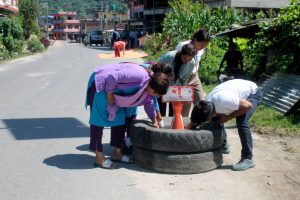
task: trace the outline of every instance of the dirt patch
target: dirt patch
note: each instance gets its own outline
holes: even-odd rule
[[[239,161],[241,148],[239,138],[235,127],[228,127],[228,140],[230,145],[231,153],[223,157],[224,162],[221,168],[206,173],[187,175],[176,175],[162,174],[145,170],[140,173],[130,173],[137,181],[136,187],[142,190],[148,195],[149,199],[221,199],[225,200],[238,199],[249,200],[247,199],[280,200],[294,200],[299,199],[300,193],[300,138],[291,138],[269,137],[253,134],[254,146],[254,159],[257,167],[241,172],[232,171],[231,166]]]

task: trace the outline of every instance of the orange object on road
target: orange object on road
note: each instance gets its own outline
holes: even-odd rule
[[[173,112],[173,116],[174,114],[172,121],[172,127],[173,129],[184,130],[184,126],[182,118],[182,116],[183,102],[172,102]]]
[[[193,102],[194,96],[194,91],[193,87],[189,86],[169,86],[168,90],[166,94],[162,96],[162,101],[164,102],[168,102],[172,103],[173,112],[172,127],[173,129],[184,130],[184,125],[182,117],[182,112],[184,103]]]

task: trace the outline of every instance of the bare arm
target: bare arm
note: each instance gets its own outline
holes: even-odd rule
[[[112,92],[107,92],[107,94],[108,104],[111,105],[115,103],[115,99]]]
[[[245,114],[246,112],[252,108],[252,106],[251,102],[248,101],[243,99],[240,99],[239,104],[239,109],[235,111],[228,115],[221,114],[220,117],[220,122],[223,123],[224,123],[232,119]]]

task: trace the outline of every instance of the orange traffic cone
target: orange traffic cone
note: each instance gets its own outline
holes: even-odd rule
[[[182,113],[183,106],[183,102],[172,102],[173,111],[174,115],[172,121],[172,128],[175,129],[183,130],[184,128],[184,126],[182,117],[181,113]]]

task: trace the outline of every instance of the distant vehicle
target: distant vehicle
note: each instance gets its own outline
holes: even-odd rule
[[[106,38],[106,43],[110,43],[111,42],[112,34],[114,30],[115,29],[110,29],[108,30],[104,30],[103,32],[105,40]],[[125,30],[123,29],[117,29],[117,30],[120,34],[121,35],[123,34],[121,33]],[[121,37],[122,40],[122,35]]]
[[[85,38],[84,43],[85,46],[88,45],[92,46],[94,44],[97,46],[99,44],[102,46],[104,43],[103,35],[102,31],[98,30],[90,30]]]

